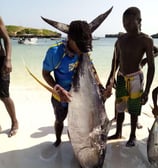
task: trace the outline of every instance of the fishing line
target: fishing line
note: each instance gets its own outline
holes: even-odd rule
[[[21,58],[23,62],[24,66],[26,70],[29,74],[29,75],[33,77],[33,79],[34,79],[41,85],[45,88],[50,92],[51,92],[53,97],[58,101],[60,102],[61,100],[59,95],[55,92],[53,88],[50,87],[45,84],[34,75],[31,71],[26,64],[26,63],[23,56],[21,56]]]

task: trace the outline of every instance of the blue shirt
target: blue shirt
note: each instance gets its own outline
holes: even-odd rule
[[[54,75],[56,82],[57,83],[65,89],[69,91],[71,87],[72,80],[75,72],[75,68],[77,67],[78,61],[78,55],[76,54],[72,56],[70,56],[64,51],[66,51],[66,47],[64,42],[61,42],[49,48],[44,59],[43,64],[43,70],[50,71],[48,72],[54,71]]]

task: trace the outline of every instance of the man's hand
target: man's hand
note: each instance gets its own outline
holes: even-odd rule
[[[62,102],[70,102],[71,101],[71,97],[72,97],[70,93],[60,86],[61,85],[56,84],[54,87],[54,91],[58,94],[56,95],[59,95],[61,103]]]
[[[10,60],[6,60],[5,59],[4,64],[2,68],[2,72],[5,74],[7,74],[11,72],[12,71],[12,67],[11,62]]]

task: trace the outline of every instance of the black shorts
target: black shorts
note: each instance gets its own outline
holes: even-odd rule
[[[1,70],[4,62],[4,58],[6,58],[4,56],[0,56],[0,98],[10,97],[9,96],[9,89],[10,79],[10,75],[9,74],[5,75],[7,74],[4,75]]]
[[[63,122],[65,119],[67,115],[68,111],[68,103],[62,103],[56,100],[52,97],[51,100],[54,110],[55,118],[56,116],[56,121],[61,122]]]

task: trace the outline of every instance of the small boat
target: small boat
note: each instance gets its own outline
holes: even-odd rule
[[[92,40],[99,40],[101,38],[99,37],[94,36],[93,35]]]
[[[52,37],[51,40],[60,40],[62,38],[60,37]]]
[[[31,37],[23,37],[24,38],[20,38],[18,41],[19,44],[36,44],[38,39],[39,38],[33,37],[29,38]]]

